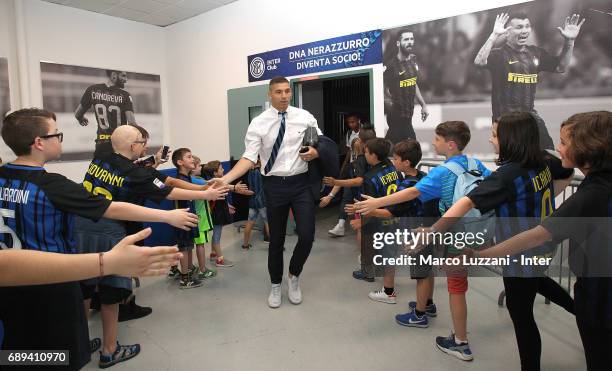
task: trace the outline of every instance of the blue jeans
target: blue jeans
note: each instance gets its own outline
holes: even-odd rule
[[[212,243],[215,244],[220,244],[223,226],[224,225],[214,225],[213,230]]]

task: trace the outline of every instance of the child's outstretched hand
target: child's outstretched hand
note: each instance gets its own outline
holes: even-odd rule
[[[355,214],[356,210],[355,209],[355,204],[346,204],[344,210],[348,215],[351,215]]]
[[[332,177],[323,177],[323,181],[322,181],[324,185],[331,186],[335,186],[336,179]]]
[[[222,199],[226,199],[225,198],[229,191],[229,186],[222,186],[218,188],[210,188],[207,190],[202,192],[206,193],[206,195],[205,199],[213,201]]]
[[[356,212],[357,212],[363,215],[368,215],[370,212],[379,208],[378,201],[377,199],[371,196],[366,195],[362,195],[362,196],[364,200],[356,202],[355,206],[356,208]]]
[[[234,191],[235,193],[249,196],[253,195],[255,193],[251,190],[249,190],[248,186],[240,181],[234,186]]]
[[[350,221],[350,223],[351,227],[355,230],[358,230],[362,228],[362,220],[360,219],[354,219]]]
[[[180,209],[166,210],[164,216],[164,221],[168,224],[180,229],[186,230],[188,231],[192,228],[198,226],[198,217],[196,214],[190,213],[188,208],[184,209]]]
[[[322,197],[319,204],[319,207],[322,208],[326,207],[331,202],[332,198],[330,196],[326,195],[327,196]]]
[[[165,275],[172,266],[177,264],[182,255],[176,246],[163,246],[153,247],[137,246],[136,243],[143,240],[151,234],[151,227],[134,234],[127,236],[123,239],[108,252],[104,254],[104,259],[106,263],[108,273],[126,276],[146,276]]]

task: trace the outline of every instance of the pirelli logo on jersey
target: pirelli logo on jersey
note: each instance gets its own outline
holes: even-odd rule
[[[514,73],[510,72],[509,74],[508,72],[508,77],[507,81],[510,82],[519,83],[530,84],[534,84],[538,82],[538,75],[536,74],[524,74]]]
[[[124,177],[121,177],[112,173],[107,170],[102,168],[96,164],[91,163],[86,173],[97,179],[101,181],[114,186],[122,187],[124,181]]]
[[[413,77],[413,78],[402,80],[400,82],[400,88],[403,88],[415,86],[417,82],[417,77]]]

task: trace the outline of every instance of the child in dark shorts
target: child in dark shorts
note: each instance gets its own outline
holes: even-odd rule
[[[202,282],[199,278],[195,277],[195,273],[190,269],[193,265],[193,251],[195,244],[193,240],[199,236],[199,231],[196,226],[188,231],[180,229],[175,229],[178,250],[184,253],[181,262],[179,289],[188,289],[202,286]],[[172,153],[172,161],[177,169],[177,178],[191,183],[191,178],[189,174],[195,169],[195,160],[191,152],[188,148],[179,148]],[[195,213],[195,206],[193,201],[181,200],[175,200],[175,207],[178,209],[188,208]]]

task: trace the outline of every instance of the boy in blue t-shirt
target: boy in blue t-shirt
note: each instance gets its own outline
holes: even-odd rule
[[[356,203],[356,212],[366,214],[376,209],[412,200],[418,198],[424,202],[434,199],[440,199],[439,204],[440,213],[443,213],[452,206],[455,186],[457,177],[452,171],[443,166],[437,166],[431,170],[427,176],[418,182],[415,186],[381,198],[375,198],[364,195],[365,200]],[[461,276],[454,275],[447,277],[450,307],[453,323],[454,333],[447,337],[436,337],[436,343],[438,348],[447,353],[467,361],[473,360],[473,356],[468,344],[467,333],[467,306],[465,296],[467,289],[467,271]],[[467,170],[468,166],[468,158],[462,152],[469,142],[471,136],[469,128],[465,122],[459,121],[448,121],[440,124],[436,127],[434,140],[432,144],[437,154],[446,157],[445,163],[456,162]],[[476,160],[479,171],[486,177],[492,173],[480,161]]]

